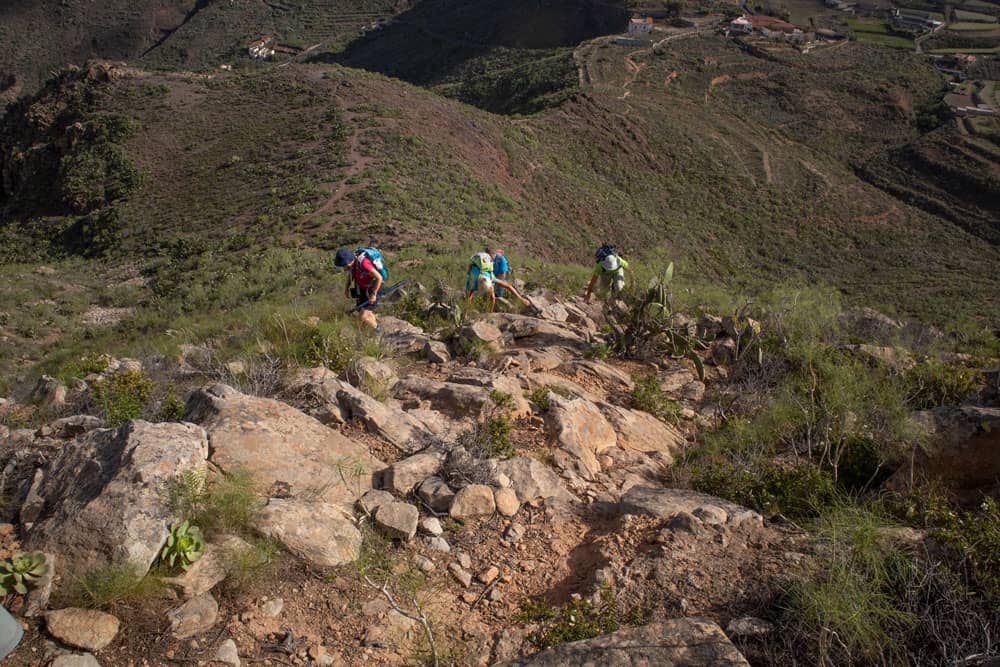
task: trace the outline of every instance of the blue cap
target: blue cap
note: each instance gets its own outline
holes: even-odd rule
[[[341,248],[336,253],[334,264],[339,267],[343,267],[348,265],[355,260],[355,256],[353,252],[345,248]]]

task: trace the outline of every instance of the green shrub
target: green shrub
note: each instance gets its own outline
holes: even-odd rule
[[[846,445],[838,467],[838,483],[841,487],[850,492],[858,492],[877,487],[886,477],[889,473],[883,467],[884,461],[880,453],[880,446],[874,439],[865,437],[851,437]]]
[[[831,474],[809,463],[788,467],[764,463],[755,468],[743,467],[724,462],[713,462],[693,468],[690,483],[695,490],[725,498],[763,512],[779,512],[790,517],[816,517],[835,503],[838,497]]]
[[[99,374],[104,372],[107,368],[111,358],[107,355],[85,355],[76,360],[63,364],[55,374],[55,377],[60,380],[63,384],[69,384],[75,380],[82,379],[91,374]]]
[[[584,352],[584,358],[589,359],[603,360],[607,359],[611,352],[611,347],[605,342],[601,341],[597,341],[591,343]]]
[[[157,417],[158,421],[169,422],[173,422],[180,421],[185,413],[185,403],[176,396],[173,384],[169,384],[160,405],[159,412]]]
[[[907,579],[912,563],[908,556],[885,540],[886,519],[878,513],[864,508],[845,506],[824,516],[816,525],[817,538],[822,546],[820,561],[810,575],[796,580],[791,585],[785,605],[784,618],[787,628],[814,664],[860,665],[905,663],[905,639],[918,619],[902,608],[895,594],[896,585]]]
[[[657,378],[653,375],[633,377],[634,385],[631,396],[633,408],[644,411],[665,422],[676,424],[680,414],[680,406],[663,391]]]
[[[541,387],[531,392],[528,396],[529,401],[536,405],[541,412],[547,412],[551,406],[548,396],[551,389],[547,387]]]
[[[128,158],[121,144],[134,132],[128,118],[114,114],[107,114],[89,119],[82,125],[83,131],[60,161],[57,186],[64,202],[77,212],[87,212],[126,197],[135,192],[142,184],[144,177]]]
[[[600,602],[596,605],[585,599],[573,600],[560,608],[555,608],[543,601],[522,600],[518,622],[540,624],[540,628],[528,635],[528,639],[539,648],[543,649],[570,642],[583,640],[611,633],[619,629],[619,616],[618,603],[610,586],[604,586],[600,593]]]
[[[217,475],[207,476],[204,470],[193,469],[183,472],[180,479],[170,489],[170,505],[182,520],[198,525],[208,534],[251,534],[253,517],[264,504],[257,492],[255,478],[251,471],[239,470]]]
[[[94,383],[90,390],[90,397],[100,408],[109,427],[116,427],[130,420],[139,418],[154,392],[156,384],[140,371],[128,370],[111,376]]]
[[[980,372],[965,367],[933,361],[929,361],[917,365],[904,373],[903,379],[907,392],[907,402],[915,409],[922,410],[947,405],[956,405],[961,403],[969,396],[981,390],[983,386],[983,377]]]
[[[989,599],[1000,605],[1000,513],[996,500],[987,497],[975,511],[944,514],[941,527],[934,531],[934,537],[951,546],[958,554],[961,568],[978,590]]]

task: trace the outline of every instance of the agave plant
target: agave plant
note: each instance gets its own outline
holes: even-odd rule
[[[15,592],[23,595],[27,593],[30,586],[49,571],[46,563],[44,554],[37,552],[32,553],[20,553],[0,561],[0,594],[7,595]]]
[[[204,549],[204,541],[201,531],[197,526],[191,525],[187,520],[180,524],[172,524],[166,543],[160,554],[160,560],[169,566],[174,567],[179,564],[185,570],[202,556]]]

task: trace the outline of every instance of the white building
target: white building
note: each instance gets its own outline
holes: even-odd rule
[[[628,27],[628,34],[647,34],[651,33],[653,26],[653,17],[633,17],[630,21]]]
[[[252,42],[248,46],[248,52],[251,57],[257,59],[267,59],[273,56],[275,52],[273,47],[274,37],[271,35],[263,35],[261,38]]]
[[[741,16],[731,21],[729,27],[730,33],[741,34],[753,34],[753,24],[748,18]]]

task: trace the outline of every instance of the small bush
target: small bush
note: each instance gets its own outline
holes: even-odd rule
[[[140,371],[129,370],[113,375],[93,384],[90,393],[91,398],[100,408],[109,427],[116,427],[130,420],[139,418],[154,392],[156,384]]]
[[[983,375],[973,369],[937,362],[927,362],[920,364],[905,372],[903,378],[907,393],[907,401],[915,410],[930,409],[940,406],[960,404],[969,396],[981,390],[983,386]]]
[[[261,580],[268,569],[280,558],[282,551],[277,542],[267,538],[252,538],[249,542],[249,546],[234,553],[227,554],[229,558],[226,564],[227,576],[225,582],[226,587],[233,590],[242,590],[254,583]]]
[[[54,376],[64,384],[70,384],[72,381],[85,378],[87,375],[103,373],[107,368],[110,361],[110,357],[103,355],[85,355],[77,360],[68,362],[62,365]]]
[[[160,404],[159,412],[157,417],[158,421],[167,422],[175,422],[181,420],[185,412],[185,404],[175,394],[174,386],[171,383],[167,388],[164,396]]]
[[[611,352],[610,346],[606,343],[602,341],[598,341],[590,344],[584,352],[585,359],[606,360]]]
[[[191,525],[187,520],[179,524],[171,525],[167,540],[160,554],[160,561],[168,567],[173,568],[179,565],[182,569],[186,570],[195,562],[200,559],[204,552],[205,544],[200,530],[197,526]]]
[[[947,515],[942,527],[934,531],[935,537],[953,548],[959,556],[961,569],[966,573],[973,584],[988,599],[1000,603],[1000,513],[996,500],[987,497],[975,511],[956,513]]]
[[[831,506],[838,498],[833,479],[829,473],[811,464],[786,467],[765,463],[755,468],[742,467],[724,462],[695,466],[692,472],[691,485],[695,490],[725,498],[763,512],[779,512],[791,517],[815,517]]]
[[[633,408],[644,411],[665,422],[676,424],[680,414],[680,409],[678,403],[664,393],[655,375],[648,375],[634,378],[634,387],[632,393],[632,404]]]
[[[69,603],[74,606],[113,611],[120,605],[131,605],[157,596],[165,592],[165,585],[156,577],[145,577],[138,568],[131,564],[117,564],[94,569],[82,575],[70,586]]]
[[[531,392],[528,396],[529,401],[536,405],[541,412],[547,412],[551,406],[548,396],[551,389],[547,387],[541,387]]]
[[[543,601],[526,600],[522,602],[518,620],[522,623],[536,623],[542,626],[527,637],[533,644],[542,649],[570,642],[583,640],[611,633],[619,629],[618,606],[617,601],[611,588],[606,586],[600,591],[600,602],[596,605],[585,599],[573,600],[561,608],[555,608]]]

